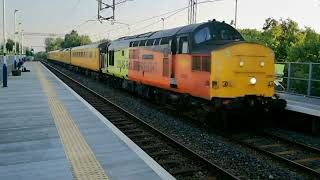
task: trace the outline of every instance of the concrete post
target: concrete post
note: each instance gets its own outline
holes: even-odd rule
[[[16,69],[17,59],[17,50],[16,52],[17,47],[17,43],[16,40],[17,42],[16,34],[17,36],[16,25],[16,14],[18,11],[16,8],[14,11],[14,69]]]
[[[8,75],[7,68],[6,53],[7,53],[6,46],[6,7],[5,9],[6,4],[5,0],[3,0],[3,44],[4,42],[3,48],[4,46],[3,51],[3,55],[4,53],[3,58],[3,87],[7,87],[7,81]]]

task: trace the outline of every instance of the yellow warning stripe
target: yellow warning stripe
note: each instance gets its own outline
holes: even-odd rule
[[[53,115],[54,121],[57,128],[60,136],[62,140],[66,154],[71,164],[75,178],[81,180],[98,180],[103,179],[105,180],[109,178],[106,173],[97,159],[94,153],[86,141],[80,130],[77,126],[72,117],[61,100],[58,97],[55,89],[46,77],[42,69],[38,63],[37,66],[37,74],[40,79],[43,88],[48,97],[49,106],[51,111]]]

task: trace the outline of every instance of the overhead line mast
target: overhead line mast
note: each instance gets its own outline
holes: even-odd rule
[[[105,21],[111,20],[115,20],[115,0],[112,0],[112,5],[105,3],[101,0],[97,0],[98,2],[98,20],[102,23],[103,20],[107,20]],[[101,12],[105,9],[109,9],[107,8],[112,8],[112,16],[107,17],[103,17],[101,14]]]
[[[197,8],[198,0],[189,0],[188,11],[188,24],[196,24],[197,20]]]
[[[97,0],[98,2],[98,22],[99,20],[102,24],[102,21],[115,21],[115,7],[120,4],[124,3],[128,1],[134,1],[132,0],[121,0],[117,2],[115,0],[111,0],[112,2],[113,3],[108,3],[102,2],[105,0]],[[103,10],[111,8],[112,10],[112,16],[106,17],[104,17],[101,13]]]

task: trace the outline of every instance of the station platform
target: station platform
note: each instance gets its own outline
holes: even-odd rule
[[[128,180],[133,179],[175,179],[171,175],[114,126],[110,122],[48,70],[39,62],[28,62],[24,66],[32,72],[22,73],[22,77],[14,77],[10,76],[8,82],[8,88],[0,88],[0,179],[12,180],[19,179],[50,179],[54,180],[59,179],[124,179]]]
[[[320,117],[320,99],[316,98],[310,98],[308,97],[295,95],[289,94],[280,93],[279,96],[287,101],[287,109],[293,111],[311,115],[314,116]]]

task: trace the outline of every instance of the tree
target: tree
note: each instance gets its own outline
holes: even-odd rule
[[[12,52],[14,49],[13,50],[14,46],[14,41],[10,39],[8,39],[6,45],[7,52]]]
[[[54,49],[54,39],[52,38],[46,38],[45,41],[45,46],[46,52],[53,51]]]
[[[309,62],[320,62],[320,35],[310,28],[306,28],[306,29],[302,34],[299,39],[299,42],[295,43],[290,49],[288,53],[288,60],[292,61]]]
[[[66,34],[65,37],[63,45],[63,48],[69,48],[79,46],[81,45],[81,39],[77,32],[78,31],[72,30],[70,34]]]
[[[26,56],[34,56],[33,49],[26,48]]]
[[[274,27],[278,26],[279,24],[280,23],[276,20],[272,18],[268,18],[267,20],[266,18],[264,25],[263,26],[263,30],[266,31],[270,30]]]
[[[36,61],[37,60],[42,60],[47,59],[47,53],[45,52],[39,52],[34,55]]]
[[[80,36],[81,45],[85,45],[93,43],[92,42],[89,36],[85,35],[81,35],[83,36]]]
[[[112,40],[108,39],[105,38],[100,40],[96,43],[110,43],[111,41]]]
[[[64,40],[61,38],[56,38],[53,43],[53,50],[58,50],[63,48]]]
[[[244,29],[240,30],[240,32],[247,41],[259,43],[263,43],[263,41],[262,32],[258,30],[254,29]]]
[[[271,18],[267,18],[263,27],[263,31],[248,29],[241,30],[241,34],[242,33],[246,40],[260,43],[265,45],[271,48],[275,51],[277,61],[282,61],[287,60],[290,52],[292,48],[296,46],[299,43],[303,43],[304,39],[304,32],[299,27],[297,23],[290,19],[282,20],[278,21]],[[293,57],[294,52],[291,52]]]
[[[60,38],[52,39],[54,38],[46,38],[45,43],[46,48],[46,52],[63,49],[64,48],[70,48],[78,46],[83,45],[91,44],[92,42],[89,36],[85,35],[78,36],[80,35],[74,30],[73,29],[70,33],[65,35],[64,39]]]
[[[76,32],[78,31],[72,30],[71,33],[65,35],[64,43],[63,44],[63,48],[68,48],[84,45],[91,44],[92,42],[89,36],[85,35],[79,36],[80,35]]]

